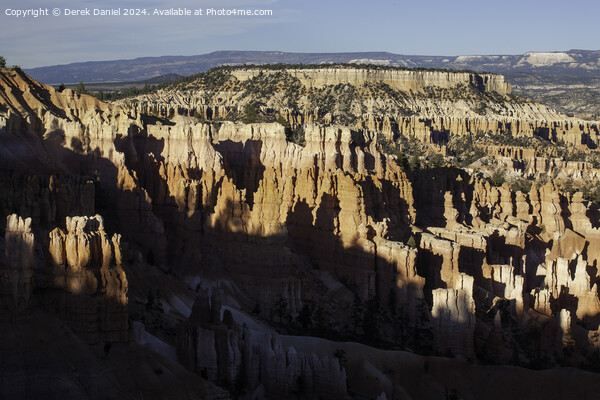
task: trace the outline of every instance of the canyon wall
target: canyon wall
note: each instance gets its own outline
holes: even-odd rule
[[[44,289],[53,289],[44,301],[53,304],[58,312],[85,341],[95,343],[100,341],[125,342],[129,340],[129,325],[127,305],[127,278],[121,266],[122,262],[120,237],[117,233],[110,238],[105,232],[102,219],[99,215],[92,217],[67,217],[66,230],[56,228],[49,233],[46,267],[38,279],[38,287]],[[59,296],[51,294],[57,289],[61,290]]]
[[[33,300],[32,295],[34,286],[33,279],[34,255],[34,236],[31,231],[31,218],[25,220],[13,214],[7,217],[5,232],[5,264],[0,264],[1,276],[0,285],[1,289],[0,296],[0,321],[6,322],[17,319],[26,318],[30,315],[33,308]]]
[[[397,90],[414,91],[421,90],[425,87],[430,86],[449,88],[462,84],[467,84],[482,88],[487,91],[493,91],[504,95],[512,93],[510,84],[505,83],[503,75],[491,74],[481,74],[473,72],[466,72],[419,70],[385,70],[353,68],[325,68],[303,69],[286,68],[285,72],[298,80],[307,88],[321,88],[329,85],[348,84],[360,86],[366,83],[384,83]],[[241,81],[249,80],[260,74],[270,74],[277,73],[277,70],[261,69],[236,69],[232,69],[232,76]]]
[[[179,115],[167,121],[147,117],[70,92],[59,93],[14,72],[15,76],[4,75],[0,136],[20,173],[5,170],[0,212],[30,216],[31,220],[10,216],[2,241],[5,251],[0,309],[4,320],[29,313],[32,289],[40,291],[36,301],[60,315],[86,343],[129,340],[129,286],[122,246],[142,264],[159,270],[197,293],[196,303],[176,331],[178,361],[215,382],[234,382],[241,367],[254,390],[261,385],[275,398],[303,386],[312,393],[342,398],[347,394],[346,373],[339,360],[284,346],[276,335],[261,337],[243,319],[221,310],[221,301],[276,328],[395,346],[468,360],[550,367],[558,362],[581,367],[590,361],[599,346],[598,245],[600,218],[599,206],[576,195],[561,193],[552,181],[532,188],[528,193],[511,190],[508,184],[493,186],[487,179],[458,168],[442,167],[403,172],[392,156],[381,153],[377,147],[378,129],[314,123],[304,124],[304,145],[288,141],[286,128],[278,123],[200,122],[195,118]],[[215,284],[224,292],[209,301],[204,287]],[[468,135],[473,129],[460,121],[453,126]],[[62,133],[57,140],[47,139],[55,124]],[[572,129],[593,129],[566,121]],[[31,253],[36,245],[39,249],[32,264]],[[498,156],[515,152],[495,149]],[[533,157],[524,151],[515,157]]]
[[[451,136],[474,136],[488,134],[527,138],[538,137],[554,143],[563,142],[582,149],[599,147],[599,122],[579,120],[562,115],[543,105],[510,96],[510,85],[505,84],[502,76],[462,72],[339,68],[306,68],[294,69],[244,68],[240,67],[218,71],[222,75],[205,77],[178,89],[162,89],[152,93],[138,96],[133,102],[129,99],[116,102],[135,111],[169,118],[177,115],[194,116],[203,120],[242,119],[247,106],[257,105],[259,111],[267,119],[275,120],[280,117],[295,127],[315,123],[338,123],[375,131],[393,143],[400,136],[417,139],[426,144],[445,144]]]

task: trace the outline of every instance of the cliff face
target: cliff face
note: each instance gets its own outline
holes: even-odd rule
[[[376,70],[356,68],[333,68],[293,69],[285,69],[286,73],[299,80],[301,84],[308,88],[322,88],[329,85],[348,84],[359,86],[369,83],[383,83],[397,90],[408,91],[412,90],[419,91],[429,86],[451,88],[463,84],[479,87],[486,91],[492,91],[504,95],[511,94],[511,86],[505,82],[503,76],[494,74],[483,74],[462,72],[418,70]],[[256,69],[234,69],[231,74],[240,81],[250,80],[260,74],[272,74],[277,72],[275,71]]]
[[[17,170],[1,170],[0,175],[0,215],[5,216],[15,212],[24,217],[31,218],[33,225],[64,225],[66,216],[79,215],[93,215],[95,210],[95,183],[91,178],[68,174],[48,175],[39,175]]]
[[[29,316],[33,307],[33,301],[32,297],[33,287],[34,241],[34,237],[31,231],[31,218],[23,219],[14,214],[7,217],[5,239],[5,253],[6,265],[1,265],[2,271],[0,284],[2,289],[0,300],[0,321],[4,322]]]
[[[87,342],[94,343],[101,341],[128,341],[129,335],[127,303],[127,291],[128,285],[125,273],[121,267],[122,261],[120,242],[120,235],[115,234],[111,239],[105,234],[102,217],[67,217],[66,231],[57,228],[49,233],[48,253],[46,271],[41,272],[39,288],[59,289],[64,293],[58,298],[50,298],[45,301],[55,301],[59,312],[71,325],[72,329],[83,337]]]
[[[198,296],[188,321],[179,327],[177,338],[178,356],[190,370],[203,374],[213,381],[232,385],[251,393],[263,389],[265,398],[284,398],[293,392],[298,392],[307,397],[320,396],[335,399],[347,398],[346,372],[336,357],[321,358],[312,353],[297,352],[293,347],[283,347],[277,334],[269,330],[265,332],[251,331],[246,324],[240,326],[234,319],[230,311],[225,309],[221,318],[221,307],[220,294],[216,291],[210,299],[206,296]]]
[[[323,270],[343,277],[358,288],[361,299],[375,296],[377,285],[381,284],[389,291],[395,269],[402,271],[407,281],[420,282],[414,271],[414,259],[401,243],[388,242],[384,237],[387,224],[383,220],[388,213],[393,220],[390,225],[406,234],[410,217],[408,204],[400,195],[412,202],[409,185],[398,178],[403,174],[393,162],[375,150],[373,135],[339,126],[328,127],[306,126],[305,147],[286,141],[283,127],[277,124],[223,124],[218,131],[207,125],[182,125],[178,128],[163,126],[150,129],[148,139],[134,139],[141,143],[164,141],[162,151],[134,166],[136,174],[152,200],[152,210],[165,225],[170,260],[181,260],[179,271],[191,281],[201,272],[191,266],[202,261],[207,271],[219,268],[248,291],[252,300],[271,308],[281,292],[294,313],[302,308],[304,300],[327,288],[306,278],[296,279],[306,273],[307,261],[298,256],[298,251],[307,254],[311,262]],[[377,257],[388,265],[375,268]],[[409,253],[404,256],[395,253],[391,248]],[[269,279],[272,286],[264,288],[264,279]],[[377,247],[382,247],[382,255],[378,254]],[[222,249],[216,254],[209,249]]]
[[[120,235],[114,235],[111,241],[106,237],[101,217],[66,217],[67,232],[57,228],[49,233],[49,239],[36,243],[42,246],[46,265],[33,267],[37,258],[35,253],[36,241],[32,228],[31,217],[24,220],[13,213],[7,218],[6,231],[3,242],[5,249],[5,263],[0,264],[2,269],[0,315],[4,322],[28,318],[34,309],[41,307],[56,311],[86,342],[95,343],[100,341],[117,342],[127,342],[129,337],[127,302],[127,280],[121,264]]]
[[[164,142],[163,150],[135,173],[153,201],[153,212],[164,222],[170,260],[180,260],[178,272],[194,283],[208,270],[211,277],[219,269],[250,296],[249,308],[255,302],[272,311],[279,295],[284,298],[292,315],[298,313],[308,301],[328,289],[305,276],[305,268],[318,268],[352,286],[362,301],[375,297],[384,305],[391,300],[417,323],[421,301],[427,301],[437,350],[475,358],[475,318],[485,319],[489,298],[504,299],[502,311],[517,324],[525,324],[535,304],[547,302],[554,304],[543,313],[556,316],[563,306],[559,289],[542,300],[546,271],[544,250],[573,228],[591,244],[596,234],[593,204],[562,196],[551,183],[526,194],[495,186],[457,170],[424,171],[406,174],[398,169],[392,159],[376,152],[371,134],[340,127],[306,126],[305,147],[285,141],[283,128],[276,124],[223,124],[218,131],[208,125],[186,125],[182,121],[180,128],[154,127],[148,136]],[[565,281],[564,285],[584,308],[598,300],[597,291]],[[332,319],[351,321],[350,312],[343,313],[352,300],[343,294],[339,308],[327,305]],[[596,261],[582,259],[579,271],[593,282],[599,277],[585,269]],[[430,232],[416,233],[417,249],[412,249],[404,243],[416,228]],[[197,154],[212,155],[203,161],[210,169],[203,170]],[[586,329],[593,333],[599,326],[587,318]],[[204,272],[190,266],[202,263]]]
[[[377,150],[377,131],[340,125],[304,124],[303,145],[287,141],[288,130],[279,123],[203,123],[181,115],[169,121],[147,119],[84,97],[76,108],[87,115],[75,121],[74,112],[32,107],[37,99],[19,95],[13,94],[2,102],[2,118],[17,118],[0,129],[0,136],[15,143],[28,143],[39,152],[19,159],[26,172],[6,176],[0,211],[33,217],[31,223],[10,217],[4,240],[8,261],[1,266],[4,271],[1,296],[3,315],[26,314],[31,294],[31,273],[42,304],[57,312],[86,343],[129,340],[129,284],[121,242],[135,263],[170,273],[154,283],[164,294],[168,279],[177,279],[188,297],[190,288],[198,295],[195,306],[168,298],[160,301],[171,306],[164,319],[176,314],[183,321],[172,343],[182,364],[218,383],[234,381],[242,368],[253,391],[263,387],[273,399],[299,389],[298,377],[309,392],[343,399],[349,389],[341,354],[324,356],[282,345],[277,336],[260,336],[271,329],[251,329],[257,319],[290,333],[325,336],[393,346],[473,361],[508,362],[549,367],[558,362],[579,366],[590,362],[592,353],[599,348],[598,243],[598,205],[575,195],[561,194],[552,182],[534,187],[527,193],[511,190],[508,184],[494,186],[481,176],[448,166],[404,172],[393,157]],[[43,121],[48,114],[59,116],[61,127],[73,122],[72,140],[46,144],[47,126],[27,121]],[[38,239],[37,267],[31,265],[32,231]],[[137,295],[148,315],[155,300]],[[217,285],[221,293],[209,301],[205,289]],[[43,103],[57,105],[61,94],[53,93]],[[52,91],[32,81],[30,92]],[[12,175],[28,183],[22,188],[10,183]],[[220,306],[238,309],[235,318]],[[105,218],[75,215],[101,212]],[[91,139],[87,125],[99,128]],[[53,166],[42,175],[38,165]]]
[[[207,121],[224,119],[235,120],[243,119],[247,107],[256,105],[261,116],[267,120],[285,119],[292,127],[315,123],[337,123],[375,131],[392,142],[400,136],[418,139],[421,143],[443,145],[451,136],[506,135],[517,137],[539,137],[555,143],[562,142],[581,148],[596,148],[599,144],[599,127],[597,122],[579,120],[562,115],[543,105],[510,96],[510,88],[502,76],[459,72],[344,68],[268,69],[234,67],[212,71],[195,81],[137,97],[135,102],[128,100],[118,102],[136,111],[169,117],[176,115],[195,116]]]
[[[91,96],[78,94],[68,88],[61,92],[51,87],[40,84],[30,78],[19,70],[3,70],[0,74],[0,99],[2,106],[0,118],[0,153],[4,169],[17,166],[21,169],[39,172],[64,170],[65,166],[59,163],[54,153],[61,152],[65,148],[76,153],[97,151],[98,156],[110,158],[108,145],[104,145],[106,140],[111,146],[118,135],[125,135],[139,127],[140,123],[135,116],[118,107],[104,103]]]

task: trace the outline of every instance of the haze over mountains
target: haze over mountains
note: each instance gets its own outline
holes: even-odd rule
[[[493,72],[508,75],[519,73],[555,74],[559,73],[564,77],[593,77],[600,69],[600,51],[570,50],[566,52],[531,52],[521,55],[424,56],[420,55],[402,55],[384,52],[318,53],[300,53],[253,51],[221,51],[195,56],[171,56],[138,58],[130,60],[97,61],[40,67],[25,70],[34,78],[44,83],[107,82],[142,80],[168,74],[189,75],[204,71],[220,65],[259,64],[274,64],[278,63],[299,64],[330,63],[362,63],[409,67],[464,69]]]
[[[88,83],[141,81],[169,74],[188,76],[221,65],[260,64],[278,64],[353,63],[376,64],[391,66],[460,69],[498,73],[505,75],[507,81],[513,85],[515,93],[549,105],[563,112],[582,114],[600,114],[600,50],[571,50],[563,52],[530,52],[520,55],[423,56],[419,55],[403,55],[381,52],[323,53],[295,53],[272,51],[221,51],[195,56],[176,56],[148,57],[129,60],[98,61],[39,67],[25,70],[34,78],[46,84],[75,83],[82,81]]]

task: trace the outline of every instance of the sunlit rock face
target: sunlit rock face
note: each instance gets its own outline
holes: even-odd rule
[[[115,234],[112,238],[105,234],[101,217],[67,217],[65,230],[58,228],[51,231],[48,237],[40,242],[46,265],[36,265],[36,241],[32,230],[30,217],[24,220],[13,213],[7,218],[5,240],[5,260],[2,264],[2,320],[9,321],[25,318],[37,307],[50,307],[69,323],[72,329],[90,343],[102,341],[127,341],[129,336],[127,301],[127,279],[121,266],[122,262],[120,235]]]
[[[165,228],[171,260],[179,258],[182,274],[190,278],[203,269],[190,265],[202,265],[205,271],[220,269],[246,290],[257,304],[273,306],[281,292],[291,312],[296,314],[320,289],[298,271],[307,266],[314,266],[351,285],[361,299],[378,298],[381,303],[388,303],[392,291],[395,304],[407,312],[416,325],[419,303],[426,301],[436,351],[473,359],[477,353],[475,343],[477,316],[504,306],[503,318],[512,318],[518,326],[526,323],[530,310],[542,310],[551,316],[558,312],[561,285],[570,289],[581,302],[580,318],[594,310],[597,292],[586,290],[584,275],[590,283],[598,278],[586,268],[595,261],[580,262],[578,284],[566,280],[552,293],[543,290],[548,263],[544,251],[576,225],[580,236],[594,238],[593,204],[563,196],[551,182],[525,193],[511,191],[507,186],[493,187],[487,181],[456,170],[425,171],[406,174],[373,147],[373,137],[369,132],[338,127],[305,126],[306,144],[301,146],[285,141],[283,128],[276,124],[224,124],[218,128],[181,121],[186,137],[159,135],[160,130],[173,131],[173,127],[156,128],[155,136],[165,139],[164,150],[136,174],[153,200],[153,211],[161,221],[169,221]],[[215,155],[209,169],[203,169],[196,160],[198,152]],[[416,232],[416,249],[405,245],[415,226],[426,231]],[[188,139],[195,131],[204,132],[191,146]],[[598,329],[593,319],[587,318],[590,333]],[[296,257],[300,254],[308,255],[308,260]]]
[[[180,116],[198,117],[206,121],[226,119],[243,114],[246,106],[260,103],[260,109],[295,126],[316,123],[326,124],[339,123],[376,132],[383,138],[392,141],[402,136],[428,144],[444,144],[449,137],[468,136],[487,134],[525,138],[541,137],[556,142],[563,142],[578,148],[597,148],[600,143],[600,127],[598,122],[569,118],[546,106],[511,96],[511,89],[502,75],[465,72],[370,69],[349,67],[265,68],[240,66],[223,68],[173,88],[164,89],[117,102],[130,110],[167,117]],[[545,163],[540,159],[537,166],[531,164],[530,169],[541,169]]]
[[[31,218],[23,219],[15,214],[7,216],[5,235],[5,262],[0,265],[1,274],[0,279],[0,320],[5,321],[28,317],[33,307],[33,300],[32,296],[33,290],[34,244],[34,236],[31,230]]]
[[[474,356],[473,335],[475,327],[475,303],[472,296],[473,286],[473,278],[465,275],[459,277],[459,281],[456,289],[437,289],[433,290],[433,304],[432,315],[434,326],[435,343],[438,351],[443,354],[458,355],[471,358]]]
[[[386,297],[396,270],[404,271],[405,280],[421,281],[414,271],[414,257],[395,255],[388,247],[402,249],[402,243],[388,244],[384,238],[389,224],[407,231],[409,204],[396,196],[402,192],[410,196],[409,185],[395,178],[403,174],[398,167],[375,149],[375,137],[367,132],[353,130],[340,126],[325,127],[306,126],[306,143],[304,147],[286,141],[283,127],[278,124],[242,124],[224,123],[217,131],[213,126],[198,124],[186,125],[182,121],[180,133],[173,134],[173,127],[157,127],[151,130],[150,144],[154,139],[164,141],[159,153],[139,165],[136,175],[152,200],[152,210],[165,224],[165,232],[169,240],[169,258],[182,260],[182,273],[192,275],[198,272],[192,266],[202,262],[206,269],[215,268],[221,263],[234,280],[241,279],[254,300],[272,305],[281,289],[285,292],[294,313],[302,308],[302,286],[314,284],[291,279],[307,262],[297,255],[298,251],[306,252],[319,267],[356,283],[361,297],[366,299],[375,294],[378,281],[384,282]],[[376,240],[381,240],[382,256],[390,265],[375,272]],[[266,291],[257,279],[270,278],[276,287]],[[210,251],[210,247],[222,249],[218,261]],[[365,190],[369,196],[367,204],[360,198]],[[378,215],[371,213],[374,207],[380,210]]]
[[[104,232],[103,219],[99,216],[66,218],[66,230],[57,228],[49,233],[45,282],[40,285],[42,287],[62,290],[60,295],[52,300],[57,302],[61,314],[71,325],[73,330],[81,335],[90,343],[101,341],[127,341],[129,336],[127,301],[127,279],[122,267],[122,258],[120,245],[121,237],[117,233],[111,237]]]
[[[484,90],[496,92],[502,94],[508,94],[512,91],[510,85],[505,83],[503,75],[489,74],[480,74],[464,72],[435,71],[389,70],[374,70],[355,68],[338,69],[332,68],[319,68],[315,69],[286,69],[287,73],[299,80],[301,84],[307,87],[321,87],[348,83],[358,86],[368,82],[384,83],[395,89],[404,90],[421,90],[425,87],[431,86],[448,88],[457,86],[461,84],[471,84],[480,85]],[[232,70],[232,75],[240,81],[248,80],[255,77],[262,72],[264,74],[274,73],[278,71],[266,71],[258,69],[242,69]]]

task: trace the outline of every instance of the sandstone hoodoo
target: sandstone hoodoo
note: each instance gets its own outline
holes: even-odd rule
[[[58,367],[89,359],[90,371],[106,371],[106,392],[118,397],[133,389],[148,398],[168,398],[153,382],[175,385],[188,398],[448,398],[562,398],[562,387],[573,387],[573,397],[591,400],[600,388],[597,372],[600,355],[599,239],[600,215],[598,184],[598,121],[579,121],[512,95],[502,76],[477,73],[340,66],[265,66],[223,67],[144,95],[107,104],[90,96],[39,84],[17,69],[0,69],[0,216],[6,223],[0,231],[0,317],[3,333],[33,330],[41,320],[59,334],[62,348],[85,349],[86,356],[77,359],[68,351],[48,357],[70,394],[78,393],[71,373]],[[3,345],[0,352],[15,365],[26,365],[45,339],[35,338],[39,342],[22,344],[29,350],[16,354]],[[62,393],[59,388],[35,379],[48,373],[46,367],[22,369],[38,393]],[[18,386],[0,392],[7,397],[25,397],[26,389]],[[87,398],[100,398],[94,385],[85,380]],[[16,334],[9,334],[6,343],[17,344]],[[2,380],[13,375],[0,366]],[[137,368],[123,360],[143,360]]]

